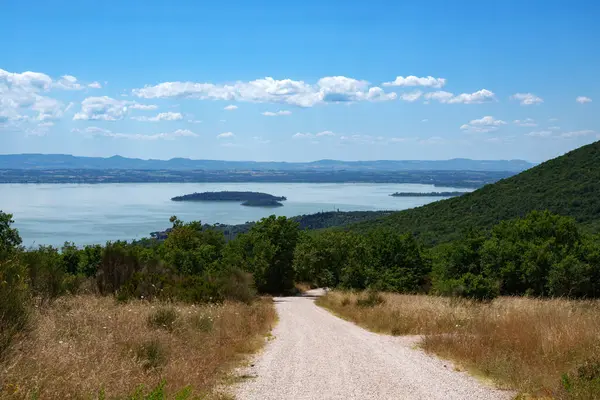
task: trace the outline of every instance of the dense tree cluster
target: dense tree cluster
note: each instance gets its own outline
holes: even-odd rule
[[[124,301],[131,298],[158,298],[197,302],[221,301],[227,299],[250,302],[257,293],[276,294],[292,294],[298,281],[318,286],[410,293],[426,293],[465,297],[482,300],[491,299],[499,295],[561,296],[577,298],[600,297],[600,239],[582,231],[573,219],[546,212],[533,211],[524,218],[502,221],[489,230],[465,230],[456,241],[428,247],[410,233],[403,233],[387,228],[374,229],[365,234],[343,231],[305,231],[292,219],[272,216],[259,221],[247,232],[227,242],[223,232],[208,228],[199,222],[184,223],[175,217],[171,218],[172,227],[165,240],[148,239],[132,243],[118,242],[80,247],[68,242],[60,249],[49,246],[27,249],[22,247],[18,232],[12,226],[11,214],[0,213],[0,355],[12,336],[26,325],[29,304],[48,302],[61,295],[86,290],[105,295],[113,295]]]

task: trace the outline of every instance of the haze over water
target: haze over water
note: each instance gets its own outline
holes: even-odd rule
[[[170,226],[169,217],[175,215],[185,221],[199,220],[205,223],[238,224],[259,219],[274,214],[288,217],[325,211],[351,211],[400,210],[419,206],[441,199],[433,197],[390,197],[391,192],[467,191],[465,189],[417,184],[379,184],[357,183],[316,184],[310,183],[139,183],[135,184],[0,184],[0,210],[11,213],[25,245],[61,245],[66,241],[72,241],[79,245],[98,243],[119,239],[128,240],[148,237],[150,232],[164,229]],[[174,196],[197,192],[225,190],[236,191],[256,191],[287,197],[283,207],[273,208],[246,207],[234,202],[174,202],[170,200]]]

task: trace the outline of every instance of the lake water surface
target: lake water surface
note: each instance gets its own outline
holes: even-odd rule
[[[164,229],[170,226],[169,217],[175,215],[185,221],[199,220],[205,223],[217,223],[236,224],[257,220],[272,214],[290,216],[337,210],[344,211],[399,210],[420,206],[441,199],[433,197],[390,197],[391,192],[461,191],[466,189],[417,184],[379,184],[357,183],[314,184],[306,183],[138,183],[130,184],[0,184],[0,210],[12,214],[25,245],[60,245],[66,241],[72,241],[78,244],[104,243],[108,240],[123,239],[127,240],[150,236],[150,232]],[[225,190],[236,191],[256,191],[287,197],[283,207],[273,208],[244,207],[237,203],[213,202],[174,202],[170,200],[174,196],[197,192]]]

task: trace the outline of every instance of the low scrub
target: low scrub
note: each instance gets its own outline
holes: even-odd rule
[[[464,299],[414,295],[380,294],[384,301],[371,307],[360,306],[360,300],[373,295],[360,293],[330,292],[327,296],[320,298],[317,303],[343,317],[373,331],[397,335],[423,335],[421,345],[425,350],[454,361],[460,366],[475,373],[492,379],[500,386],[514,389],[531,396],[551,397],[559,399],[591,399],[600,398],[600,347],[598,340],[600,329],[600,301],[520,298],[501,297],[489,302],[480,302]]]
[[[113,297],[89,296],[62,296],[47,306],[37,309],[35,317],[36,323],[29,334],[14,341],[14,348],[19,350],[10,354],[0,367],[2,374],[1,398],[28,399],[34,398],[47,399],[80,398],[130,399],[196,398],[210,395],[221,374],[243,354],[256,350],[263,342],[262,338],[271,328],[276,314],[269,300],[260,300],[247,304],[236,302],[225,302],[219,305],[194,305],[179,303],[166,304],[144,301],[117,302]]]

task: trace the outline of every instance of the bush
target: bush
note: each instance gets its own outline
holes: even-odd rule
[[[243,302],[247,304],[251,303],[256,297],[256,291],[254,287],[254,281],[252,275],[241,270],[237,269],[232,269],[222,273],[218,281],[220,297],[224,299]]]
[[[178,317],[178,312],[172,307],[160,307],[152,312],[148,317],[148,325],[153,328],[159,328],[168,330],[172,330],[176,321]]]
[[[160,367],[166,364],[167,358],[167,354],[166,350],[162,344],[158,340],[154,339],[143,343],[138,346],[136,350],[136,358],[141,364],[144,369],[155,369]]]
[[[385,299],[378,292],[369,290],[366,296],[356,299],[356,305],[362,307],[374,307],[385,303]]]
[[[214,323],[213,319],[210,315],[200,314],[196,314],[191,317],[191,323],[194,327],[202,332],[207,333],[213,330]]]
[[[441,295],[461,297],[482,301],[489,301],[499,296],[499,285],[494,281],[481,275],[477,275],[470,273],[466,273],[461,278],[447,281],[437,282],[436,291]]]
[[[23,261],[28,269],[32,293],[37,298],[43,303],[49,302],[66,293],[68,288],[73,288],[72,282],[68,282],[68,275],[65,270],[58,249],[48,246],[41,246],[37,249],[27,251],[22,254]]]
[[[595,399],[600,391],[600,360],[596,359],[591,359],[579,365],[572,373],[563,375],[562,380],[563,389],[567,392],[569,398],[580,399]]]
[[[0,360],[4,356],[12,341],[15,335],[24,330],[29,320],[30,312],[30,296],[29,289],[25,282],[26,271],[23,265],[16,260],[0,260]]]

